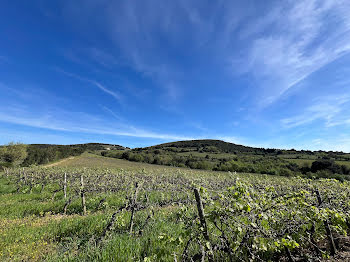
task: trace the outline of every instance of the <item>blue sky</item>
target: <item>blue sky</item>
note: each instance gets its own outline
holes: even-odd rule
[[[56,143],[61,144],[95,142],[113,143],[133,147],[146,146],[175,140],[213,138],[246,145],[261,147],[334,150],[350,152],[350,3],[346,0],[241,1],[169,0],[132,1],[128,0],[24,1],[4,0],[0,5],[0,144],[15,140],[27,143]]]

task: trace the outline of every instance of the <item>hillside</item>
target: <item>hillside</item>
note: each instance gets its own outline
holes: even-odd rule
[[[250,147],[226,142],[218,140],[211,140],[194,140],[173,142],[142,148],[136,148],[132,149],[118,145],[95,143],[67,145],[34,144],[26,145],[24,150],[26,154],[20,163],[21,166],[41,165],[56,162],[62,159],[70,157],[78,156],[85,152],[89,152],[101,156],[151,164],[207,170],[218,171],[234,171],[244,173],[255,173],[286,176],[296,176],[336,178],[342,180],[350,180],[350,154],[341,152],[333,152],[319,151],[270,149]],[[7,166],[17,166],[11,159],[14,159],[16,150],[11,151],[9,146],[8,153],[3,153],[3,157],[0,156],[0,165]]]
[[[350,160],[350,154],[342,152],[326,151],[319,151],[287,149],[263,148],[252,147],[241,145],[236,144],[219,140],[206,139],[204,140],[194,140],[180,141],[161,144],[145,148],[143,149],[150,149],[154,148],[159,149],[168,150],[172,151],[173,148],[183,149],[186,151],[196,151],[200,152],[221,153],[240,153],[251,154],[288,155],[294,156],[301,155],[327,156],[341,160]]]
[[[346,179],[350,178],[350,154],[339,152],[311,151],[302,150],[300,151],[292,149],[290,150],[257,148],[234,144],[218,140],[191,140],[166,143],[144,148],[137,148],[125,151],[102,151],[101,155],[109,157],[124,159],[137,162],[144,162],[152,164],[164,165],[182,167],[188,167],[194,169],[201,169],[219,171],[231,171],[266,174],[287,176],[298,175],[303,175],[309,177],[332,177],[340,179]]]
[[[127,148],[117,145],[106,144],[96,143],[89,143],[87,144],[60,145],[44,144],[31,144],[27,146],[27,156],[22,165],[26,166],[38,164],[45,164],[65,158],[72,156],[77,156],[87,151],[92,151],[97,152],[95,151],[112,150],[123,150]]]

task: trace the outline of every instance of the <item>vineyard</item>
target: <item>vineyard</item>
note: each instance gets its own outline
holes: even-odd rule
[[[350,230],[350,183],[329,179],[314,180],[297,177],[282,177],[253,174],[242,174],[227,172],[197,171],[186,169],[134,165],[126,160],[124,168],[110,167],[97,168],[92,156],[87,167],[72,164],[68,167],[36,167],[5,169],[0,175],[0,259],[4,261],[205,261],[315,261],[334,260],[345,261],[349,258],[350,242],[347,236]],[[82,163],[85,159],[78,159],[76,163]]]

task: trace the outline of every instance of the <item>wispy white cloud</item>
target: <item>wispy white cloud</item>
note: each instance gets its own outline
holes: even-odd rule
[[[105,93],[115,98],[118,102],[122,102],[123,100],[123,99],[122,95],[118,92],[105,87],[105,86],[98,82],[93,80],[87,79],[89,78],[82,77],[78,75],[68,72],[58,68],[55,68],[55,70],[68,76],[79,80],[85,82],[89,83],[95,86],[101,90]]]
[[[309,150],[316,151],[320,150],[327,151],[335,151],[350,152],[350,137],[345,135],[346,136],[334,137],[330,137],[312,138],[304,140],[295,141],[289,142],[291,140],[288,138],[284,138],[284,140],[288,140],[282,144],[285,146],[280,146],[281,141],[273,141],[271,146],[264,145],[265,148],[269,147],[272,148],[289,149],[293,148],[297,150]]]
[[[110,68],[114,66],[119,64],[119,63],[115,57],[111,54],[104,51],[98,48],[94,47],[91,47],[87,49],[86,52],[90,57],[93,61],[105,67]]]
[[[22,102],[24,103],[29,101],[32,102],[36,103],[41,102],[43,97],[52,101],[54,100],[55,102],[60,103],[64,102],[64,98],[58,97],[52,94],[45,89],[43,88],[39,88],[38,86],[29,84],[27,83],[19,88],[17,88],[9,87],[7,84],[0,82],[0,92],[5,95],[3,95],[0,100],[0,105],[4,105],[8,104],[12,102],[17,103],[17,104]]]
[[[155,132],[146,130],[127,123],[124,119],[115,114],[112,110],[107,107],[103,106],[103,109],[119,121],[114,121],[109,118],[99,116],[80,112],[67,111],[59,108],[48,109],[43,112],[35,111],[28,111],[27,108],[20,105],[11,105],[13,106],[0,107],[0,122],[15,124],[30,127],[58,131],[80,133],[103,135],[120,136],[140,138],[147,138],[168,141],[184,140],[205,139],[218,139],[234,143],[243,144],[247,144],[247,142],[241,138],[230,136],[213,135],[197,136],[199,135],[189,136],[177,134]]]
[[[123,121],[125,121],[121,116],[117,115],[114,111],[107,107],[102,105],[99,106],[105,111],[112,115],[113,117],[119,121],[125,122]]]
[[[306,146],[312,150],[318,150],[335,151],[350,152],[350,136],[342,136],[332,139],[333,140],[327,139],[315,139],[309,143],[305,144],[301,149],[305,148]]]
[[[157,85],[162,89],[165,90],[165,94],[167,98],[174,102],[180,97],[182,91],[177,83],[177,81],[180,77],[181,74],[178,69],[170,65],[166,62],[155,63],[144,57],[143,52],[140,47],[129,51],[130,65],[133,69],[137,71],[143,75],[151,79]]]
[[[63,55],[65,59],[76,64],[81,66],[86,67],[95,72],[98,73],[106,69],[110,71],[115,69],[119,67],[128,66],[124,62],[118,59],[112,52],[108,52],[105,50],[98,47],[92,46],[87,47],[83,46],[78,48],[74,47],[64,48],[58,48],[58,52]]]
[[[303,125],[309,124],[317,120],[322,120],[325,122],[325,126],[329,127],[337,125],[346,124],[350,121],[344,117],[350,117],[343,113],[345,106],[350,100],[350,95],[341,95],[335,96],[333,95],[326,97],[322,97],[315,99],[310,106],[306,108],[302,114],[282,119],[281,124],[286,128],[291,128]]]
[[[183,85],[187,69],[181,67],[173,56],[175,54],[186,55],[194,53],[193,61],[202,56],[219,62],[223,67],[230,63],[235,66],[229,66],[235,73],[245,71],[256,76],[257,97],[263,106],[275,101],[293,87],[316,71],[346,54],[350,52],[350,6],[347,0],[300,0],[269,3],[257,3],[217,1],[208,3],[201,1],[165,1],[152,0],[136,4],[131,1],[111,1],[107,0],[97,3],[86,1],[76,1],[65,5],[63,13],[70,23],[77,25],[79,30],[94,28],[113,44],[108,53],[96,47],[86,48],[89,57],[97,63],[106,67],[110,67],[117,64],[126,65],[151,79],[173,103],[187,93]],[[80,63],[82,59],[71,56]]]
[[[113,47],[107,52],[97,48],[88,48],[88,56],[89,58],[106,67],[112,67],[113,65],[126,66],[138,72],[145,77],[149,78],[168,100],[175,102],[179,99],[184,91],[180,80],[182,71],[171,59],[171,52],[177,52],[177,46],[186,47],[185,43],[192,38],[196,38],[195,40],[208,36],[207,30],[199,30],[206,19],[193,6],[189,6],[186,1],[179,2],[173,1],[158,1],[153,0],[146,2],[135,3],[128,1],[102,1],[103,5],[84,1],[65,4],[64,9],[65,18],[70,21],[79,21],[78,25],[82,27],[77,29],[81,31],[83,27],[89,28],[93,27],[98,29]],[[70,56],[79,63],[87,58],[83,59],[75,54]],[[165,50],[163,42],[170,44],[173,51]],[[82,20],[88,15],[91,19]],[[196,41],[191,41],[191,45],[198,42]],[[187,37],[190,39],[186,40],[182,37]]]
[[[114,111],[104,105],[99,106],[109,115],[94,114],[77,111],[68,111],[59,107],[50,104],[51,95],[42,95],[40,101],[44,96],[47,100],[38,106],[31,96],[23,96],[18,90],[9,88],[0,82],[0,89],[13,93],[13,96],[18,98],[17,101],[7,99],[2,101],[0,108],[0,122],[15,124],[30,127],[58,131],[103,135],[120,136],[144,138],[150,138],[164,140],[182,140],[191,139],[191,137],[173,134],[161,133],[150,131],[135,126],[131,124],[122,117],[117,115]],[[73,74],[67,73],[72,77],[78,78],[84,81],[90,81]],[[19,95],[22,99],[18,100]]]
[[[101,90],[106,93],[110,95],[120,102],[122,100],[122,96],[118,93],[115,91],[113,91],[107,88],[98,82],[94,81],[91,82]]]
[[[263,93],[263,97],[267,99],[262,103],[266,105],[275,101],[289,89],[316,71],[344,55],[350,53],[350,25],[349,21],[350,13],[350,6],[347,0],[298,0],[294,1],[280,2],[278,6],[274,8],[256,24],[253,20],[251,26],[245,29],[244,34],[245,40],[252,43],[248,51],[248,65],[246,70],[253,73],[262,84]]]
[[[107,119],[100,118],[96,115],[92,115],[80,112],[69,112],[57,109],[53,114],[47,113],[43,115],[33,114],[26,111],[21,108],[14,107],[10,108],[1,108],[0,113],[0,121],[3,122],[22,125],[32,127],[58,131],[73,132],[80,132],[85,133],[118,136],[123,136],[145,138],[150,138],[166,140],[186,140],[194,138],[179,135],[167,134],[152,132],[137,128],[133,126],[114,122]]]

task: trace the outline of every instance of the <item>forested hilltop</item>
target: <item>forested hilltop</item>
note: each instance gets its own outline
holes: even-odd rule
[[[111,157],[121,159],[137,162],[143,162],[152,164],[218,171],[227,171],[249,173],[256,173],[285,176],[292,176],[296,175],[319,178],[320,177],[335,178],[341,180],[350,180],[350,154],[342,152],[298,150],[291,149],[289,150],[257,148],[234,144],[218,140],[192,140],[188,141],[181,141],[162,144],[149,147],[132,149],[118,145],[95,143],[67,145],[33,144],[29,145],[17,144],[11,144],[0,147],[0,165],[5,167],[16,166],[25,166],[47,164],[67,157],[80,155],[84,152],[89,152],[107,157]]]

